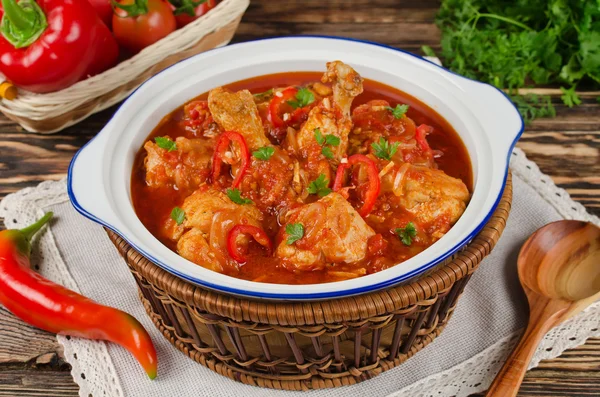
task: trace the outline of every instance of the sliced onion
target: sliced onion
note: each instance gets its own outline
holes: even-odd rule
[[[291,127],[288,127],[287,130],[286,140],[289,147],[296,153],[299,151],[299,147],[297,139],[297,133],[295,129]]]
[[[403,195],[403,185],[406,173],[409,169],[411,165],[409,164],[411,163],[403,163],[401,167],[398,170],[395,177],[393,184],[392,190],[394,194],[395,195],[399,197]]]
[[[398,148],[401,149],[414,149],[416,146],[416,141],[413,139],[410,140],[406,142],[398,141],[397,142],[399,143]]]

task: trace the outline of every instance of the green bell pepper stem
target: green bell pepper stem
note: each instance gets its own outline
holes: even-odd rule
[[[22,0],[18,3],[14,0],[1,0],[2,5],[4,10],[4,14],[0,23],[0,32],[6,40],[16,48],[20,48],[27,47],[36,41],[47,27],[47,20],[45,14],[36,2],[32,0]]]

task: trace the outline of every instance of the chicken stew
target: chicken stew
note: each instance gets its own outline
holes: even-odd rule
[[[339,61],[328,62],[325,74],[310,72],[283,73],[258,77],[214,89],[188,102],[165,117],[152,132],[136,156],[131,179],[132,201],[138,217],[154,236],[171,249],[190,261],[217,272],[252,281],[285,284],[310,284],[345,280],[377,272],[398,265],[421,252],[443,236],[462,215],[470,198],[472,175],[469,157],[458,135],[442,117],[422,102],[394,88],[363,78],[351,67]]]

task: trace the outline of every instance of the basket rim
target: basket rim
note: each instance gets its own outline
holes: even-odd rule
[[[131,271],[153,288],[170,296],[176,304],[190,307],[227,318],[237,322],[243,321],[284,326],[297,326],[356,321],[405,310],[420,302],[445,292],[456,282],[475,271],[484,257],[490,253],[503,232],[510,212],[512,199],[512,175],[509,171],[502,196],[493,214],[480,232],[459,252],[449,262],[440,264],[430,272],[408,282],[364,294],[337,298],[315,300],[289,301],[243,297],[209,289],[189,282],[162,269],[133,248],[117,234],[105,228],[111,240],[126,261]]]

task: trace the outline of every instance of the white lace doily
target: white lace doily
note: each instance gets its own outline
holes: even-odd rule
[[[472,357],[444,371],[428,376],[392,393],[380,393],[390,396],[465,396],[485,390],[489,385],[518,338],[518,332],[503,338]],[[112,352],[105,343],[58,336],[58,341],[64,346],[65,358],[72,366],[72,374],[80,389],[81,397],[125,396],[122,371],[120,377],[114,362]],[[65,181],[55,182],[45,182],[35,188],[28,188],[6,197],[0,204],[0,217],[5,218],[6,228],[19,228],[25,226],[41,216],[46,208],[68,203]],[[520,149],[515,149],[511,161],[512,174],[524,181],[538,192],[540,196],[564,218],[585,220],[600,225],[600,220],[595,216],[588,214],[582,205],[571,200],[567,192],[555,186],[550,177],[541,173],[536,164],[528,160]],[[587,338],[600,335],[600,302],[597,302],[582,313],[552,331],[544,338],[529,367],[537,366],[540,360],[556,357],[565,350],[584,343]],[[54,225],[38,235],[36,248],[31,261],[40,265],[42,273],[47,277],[75,291],[80,291],[73,275],[75,271],[71,262],[67,266],[59,250],[52,231]],[[384,373],[368,382],[372,391],[381,390],[377,384],[391,378]],[[247,390],[260,390],[247,394],[272,396],[278,392],[252,388]],[[233,392],[236,387],[231,380],[215,375],[218,382],[222,381]],[[182,365],[198,365],[181,355],[176,359],[185,360]],[[337,395],[337,393],[323,391],[320,395]],[[76,233],[77,223],[69,225]],[[352,395],[352,387],[361,387],[360,384],[346,389]],[[450,321],[446,334],[454,324]],[[290,392],[280,392],[285,396],[291,396]],[[111,251],[111,261],[116,257]],[[434,344],[426,349],[435,349]],[[396,369],[402,373],[402,366]],[[84,218],[73,218],[80,221]],[[409,361],[417,359],[418,355]],[[159,362],[161,352],[159,348]]]

